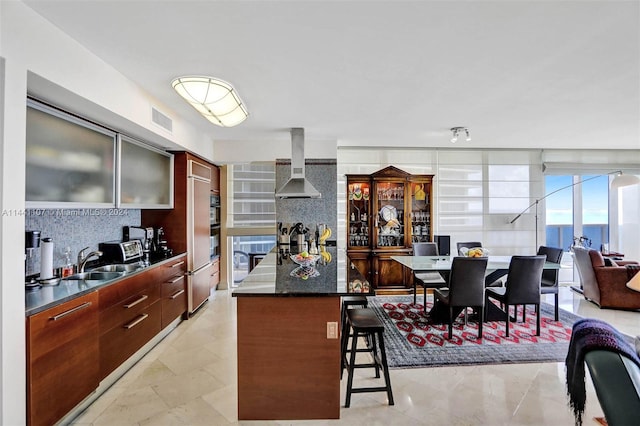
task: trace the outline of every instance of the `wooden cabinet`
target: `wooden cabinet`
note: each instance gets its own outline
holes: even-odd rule
[[[160,277],[161,297],[162,301],[161,308],[161,317],[162,315],[161,328],[163,329],[176,319],[187,311],[186,275],[186,256],[182,256],[167,264],[161,266]]]
[[[189,290],[189,297],[191,298],[188,303],[188,307],[189,313],[193,313],[196,310],[207,300],[211,293],[211,288],[210,284],[211,280],[211,263],[193,272],[189,277],[188,284],[191,288]]]
[[[107,376],[157,334],[161,331],[161,312],[159,279],[161,274],[162,268],[154,268],[143,273],[137,274],[106,287],[99,289],[100,304],[99,315],[100,357],[100,379]]]
[[[51,425],[59,420],[99,386],[98,298],[98,292],[93,292],[33,315],[27,318],[27,422],[31,425]]]
[[[371,254],[367,249],[366,251],[360,250],[349,251],[349,258],[351,262],[357,269],[360,273],[369,283],[373,283],[373,278],[370,273],[371,269]]]
[[[219,234],[220,230],[218,225],[216,234],[212,234],[211,220],[212,216],[211,200],[212,192],[211,180],[219,179],[219,168],[189,153],[181,152],[174,152],[174,208],[170,210],[146,209],[141,212],[142,223],[146,226],[163,227],[168,245],[174,252],[187,252],[187,290],[188,312],[193,313],[209,296],[211,287],[210,264],[212,257],[216,255],[220,247]],[[219,204],[216,218],[219,218]]]
[[[211,192],[215,193],[216,194],[220,194],[220,169],[216,166],[212,166],[211,179],[210,184]]]
[[[347,175],[347,254],[363,275],[378,289],[407,288],[411,283],[401,265],[391,259],[392,255],[406,255],[411,253],[413,242],[433,241],[432,214],[432,183],[433,175],[412,175],[393,166],[389,166],[370,175]]]
[[[220,261],[219,256],[212,261],[211,268],[210,288],[213,290],[216,289],[220,281]]]

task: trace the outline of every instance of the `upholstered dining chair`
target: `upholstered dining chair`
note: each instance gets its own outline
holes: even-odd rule
[[[482,328],[484,315],[485,297],[485,293],[484,278],[488,261],[486,257],[475,258],[463,257],[455,257],[452,262],[451,271],[449,277],[448,288],[434,289],[434,304],[439,302],[448,307],[449,314],[448,321],[449,328],[448,335],[450,340],[453,335],[454,310],[462,307],[466,317],[466,307],[476,308],[478,314],[478,338],[482,338]],[[456,318],[460,312],[457,312]]]
[[[485,287],[503,287],[503,281],[497,277],[502,275],[501,273],[491,272],[485,279]],[[462,247],[470,248],[474,248],[478,247],[482,248],[482,242],[458,242],[457,247],[458,255],[463,256],[465,255],[461,251]]]
[[[555,269],[544,269],[542,273],[541,288],[541,294],[554,294],[555,303],[554,312],[554,318],[557,322],[559,318],[559,304],[558,281],[559,270]],[[544,246],[540,246],[537,253],[539,255],[546,255],[546,261],[558,264],[560,264],[564,249]]]
[[[537,314],[536,336],[540,336],[540,301],[542,273],[546,259],[546,255],[534,256],[513,256],[510,262],[507,279],[505,287],[494,288],[490,287],[486,289],[486,304],[491,303],[490,298],[500,302],[504,305],[506,324],[506,336],[509,337],[509,325],[510,321],[509,306],[514,306],[515,318],[517,322],[517,305],[523,305],[523,321],[526,321],[526,305],[535,305]]]
[[[426,313],[427,292],[427,288],[437,288],[446,286],[446,282],[438,272],[420,272],[414,273],[413,282],[413,291],[414,305],[417,300],[417,284],[423,287],[424,300],[423,309]],[[438,256],[438,247],[436,243],[430,242],[423,242],[419,243],[413,243],[413,256]]]

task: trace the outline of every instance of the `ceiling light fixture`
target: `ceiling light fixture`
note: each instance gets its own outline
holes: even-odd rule
[[[247,118],[248,114],[247,110],[234,88],[229,83],[212,77],[200,76],[185,76],[177,78],[172,81],[172,86],[181,97],[182,97],[208,120],[213,123],[222,127],[231,127],[239,124]]]
[[[454,127],[450,129],[452,131],[452,135],[451,142],[455,144],[458,140],[459,136],[461,133],[465,133],[467,142],[471,141],[471,139],[468,128],[464,127]]]

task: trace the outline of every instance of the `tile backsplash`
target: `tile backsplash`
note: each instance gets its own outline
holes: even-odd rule
[[[337,159],[305,159],[305,175],[308,180],[321,194],[321,199],[276,199],[276,221],[290,225],[300,222],[308,226],[311,230],[315,230],[315,225],[319,223],[325,224],[331,228],[334,233],[330,240],[335,240],[337,236]],[[276,164],[276,188],[280,188],[291,177],[291,161],[286,159],[277,159]]]
[[[100,242],[122,239],[122,226],[141,226],[141,209],[110,209],[27,209],[25,219],[25,231],[41,230],[41,238],[52,238],[54,245],[54,257],[53,264],[54,268],[63,266],[65,262],[64,250],[68,246],[71,250],[71,260],[75,265],[78,252],[85,247],[89,247],[88,251],[97,250]],[[40,254],[39,249],[34,249],[32,257],[27,259],[27,266],[26,275],[37,273],[40,267]]]

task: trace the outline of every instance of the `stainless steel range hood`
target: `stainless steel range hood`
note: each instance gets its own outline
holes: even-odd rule
[[[321,194],[315,188],[305,177],[304,137],[304,128],[291,128],[292,155],[291,162],[291,177],[275,194],[276,198],[284,199],[297,198],[302,199],[321,198]]]

